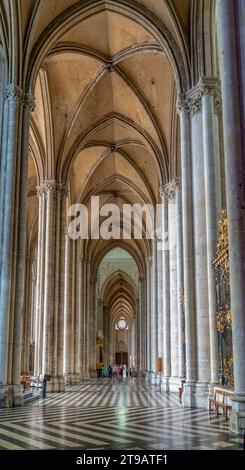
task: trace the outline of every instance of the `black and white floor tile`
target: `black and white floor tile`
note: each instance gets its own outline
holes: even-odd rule
[[[85,381],[80,385],[68,387],[65,393],[48,394],[47,398],[28,404],[21,408],[0,410],[0,449],[99,449],[154,449],[158,450],[181,449],[212,450],[219,449],[226,450],[242,449],[242,439],[229,433],[227,424],[222,416],[218,418],[214,415],[209,415],[206,410],[184,408],[180,405],[178,395],[161,392],[157,386],[149,384],[143,380],[106,380],[91,379]]]

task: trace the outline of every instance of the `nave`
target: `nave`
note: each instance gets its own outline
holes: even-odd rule
[[[49,394],[47,399],[27,404],[18,409],[2,410],[0,418],[0,449],[18,450],[25,449],[87,449],[113,449],[134,450],[152,449],[214,450],[221,449],[233,450],[242,448],[242,439],[228,433],[228,426],[225,422],[223,416],[209,415],[207,410],[182,407],[177,394],[171,394],[160,392],[158,384],[152,384],[147,380],[139,378],[115,379],[111,380],[105,379],[85,379],[81,384],[67,387],[66,392]]]
[[[85,446],[111,447],[116,445],[145,448],[157,445],[169,448],[232,448],[240,443],[227,434],[223,421],[207,416],[210,400],[218,407],[216,390],[221,389],[229,430],[239,438],[245,430],[245,242],[245,150],[244,133],[245,111],[245,0],[1,0],[0,6],[0,413],[2,448],[75,448]],[[155,375],[162,383],[162,393],[147,382],[104,384],[96,381],[113,363],[150,378]],[[39,384],[47,380],[48,401],[26,405],[25,394],[32,382]],[[183,389],[182,406],[175,399],[181,384]]]

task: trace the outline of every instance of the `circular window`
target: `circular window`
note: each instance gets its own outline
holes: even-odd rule
[[[126,329],[127,327],[127,322],[123,319],[119,319],[119,321],[117,323],[117,328],[121,330]]]

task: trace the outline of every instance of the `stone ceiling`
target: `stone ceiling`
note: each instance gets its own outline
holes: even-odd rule
[[[86,3],[95,5],[94,13],[72,22],[72,27],[61,29],[41,64],[35,85],[36,108],[31,118],[28,205],[28,239],[34,253],[37,240],[38,202],[34,187],[43,180],[51,179],[66,184],[69,188],[69,203],[80,202],[89,205],[90,195],[100,195],[101,203],[114,202],[121,206],[124,202],[131,203],[159,202],[159,185],[178,173],[178,132],[176,112],[176,81],[168,53],[159,42],[156,33],[145,25],[131,18],[127,11],[127,0],[124,10],[111,7],[111,1],[78,2],[74,0],[43,0],[39,2],[25,0],[25,8],[21,9],[26,57],[39,43],[39,38],[62,13],[67,19],[72,8]],[[142,0],[134,4],[146,9],[158,18],[171,34],[180,48],[187,47],[190,0]],[[121,245],[131,250],[132,254],[142,260],[150,253],[149,240],[128,240]],[[95,259],[112,246],[112,241],[87,241],[82,248]],[[103,3],[103,8],[95,8]]]

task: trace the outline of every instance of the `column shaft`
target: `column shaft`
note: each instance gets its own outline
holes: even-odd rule
[[[157,322],[158,308],[157,285],[157,256],[156,241],[154,238],[152,241],[152,259],[151,288],[152,295],[151,299],[152,303],[151,310],[151,361],[150,370],[156,372],[156,364],[158,352],[157,351]]]
[[[203,132],[203,123],[201,109],[191,117],[192,147],[192,155],[196,157],[192,159],[192,177],[193,199],[194,256],[195,301],[196,319],[197,349],[197,363],[198,381],[206,385],[210,380],[210,348],[209,325],[208,294],[207,250],[206,223],[205,189],[204,172]]]
[[[163,214],[163,221],[164,237],[167,238],[164,242],[163,257],[163,315],[163,328],[164,338],[163,336],[164,348],[163,361],[164,377],[168,379],[171,374],[171,352],[170,329],[170,285],[169,262],[169,237],[168,214],[168,200],[164,190],[162,194]]]
[[[196,379],[196,351],[195,324],[194,299],[194,283],[193,268],[194,264],[193,253],[193,237],[192,214],[192,188],[191,165],[190,131],[189,117],[185,108],[182,108],[180,113],[181,133],[181,163],[182,185],[183,238],[183,256],[184,278],[185,306],[185,326],[186,348],[186,378],[188,382],[195,383]]]
[[[148,257],[146,260],[147,268],[147,370],[150,371],[151,369],[151,344],[152,340],[151,335],[151,304],[152,306],[151,297],[152,293],[151,284],[151,271],[152,257]]]
[[[21,352],[22,314],[24,299],[26,232],[26,209],[29,137],[29,118],[30,112],[33,108],[31,97],[26,94],[18,87],[12,84],[6,88],[4,108],[4,118],[6,118],[4,125],[4,146],[1,157],[1,189],[2,219],[4,223],[0,231],[1,245],[0,308],[1,313],[0,324],[0,406],[17,406],[23,404],[22,388],[20,384]]]
[[[71,267],[72,261],[71,248],[72,242],[68,235],[66,235],[65,254],[65,286],[64,309],[64,368],[65,380],[69,382],[69,376],[71,373],[71,344],[70,346],[71,338],[71,294],[72,296],[71,287]]]
[[[169,271],[170,293],[170,333],[171,363],[171,378],[178,378],[178,322],[177,299],[177,264],[176,241],[176,186],[174,181],[169,184],[167,191],[168,193],[168,216],[169,238]],[[169,192],[169,188],[174,188],[170,190],[172,192]],[[178,383],[177,386],[178,389]]]
[[[214,129],[214,110],[213,97],[209,94],[204,94],[202,101],[203,127],[204,151],[205,194],[206,212],[207,255],[208,289],[209,317],[210,341],[211,381],[214,383],[218,382],[218,338],[216,320],[216,294],[215,275],[212,263],[214,259],[216,251],[217,227],[217,212],[216,207],[217,195],[216,170],[217,158],[215,154]]]
[[[179,355],[178,359],[179,365],[179,370],[178,372],[179,378],[185,378],[185,359],[186,361],[185,352],[185,332],[184,291],[184,283],[183,260],[183,235],[182,212],[182,199],[181,186],[180,181],[176,181],[176,221],[177,243],[177,280],[178,302],[178,347]]]
[[[239,7],[239,12],[242,13],[241,2],[235,2],[231,0],[217,0],[217,27],[220,55],[220,64],[222,92],[225,166],[226,191],[228,224],[230,275],[231,309],[233,314],[232,323],[233,355],[235,396],[233,402],[230,424],[232,431],[239,432],[240,428],[245,426],[245,376],[244,372],[245,356],[245,303],[244,290],[245,268],[244,262],[245,258],[245,196],[244,173],[245,161],[242,145],[243,126],[240,112],[244,113],[240,99],[240,86],[241,70],[244,71],[244,67],[241,68],[237,61],[238,53],[244,58],[244,43],[241,39],[243,34],[238,26],[240,19],[235,8]]]

